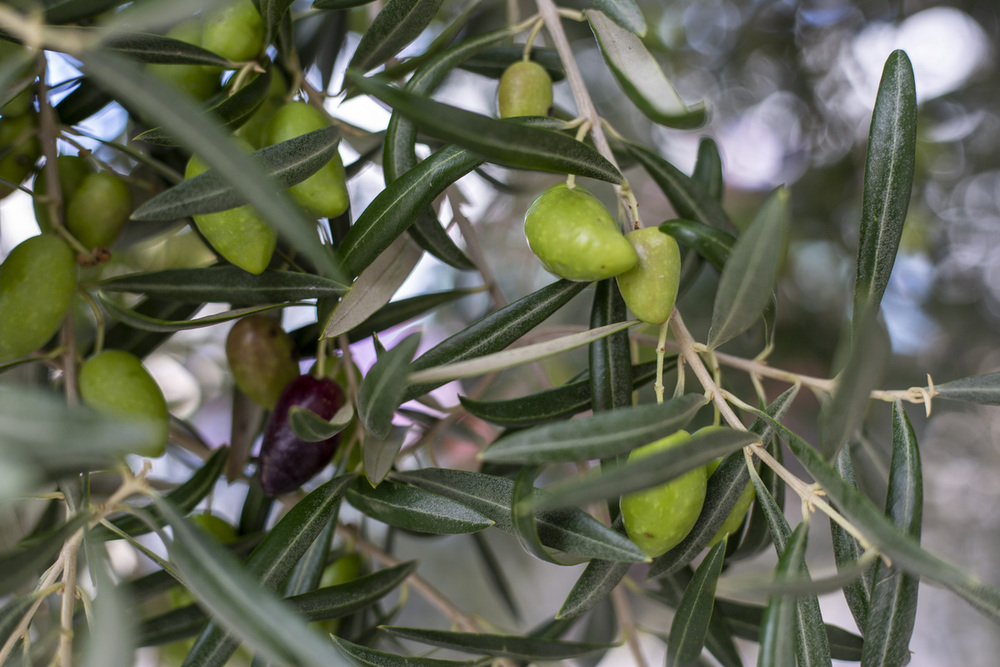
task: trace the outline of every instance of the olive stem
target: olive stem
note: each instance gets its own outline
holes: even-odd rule
[[[544,22],[542,19],[538,19],[532,27],[530,32],[527,38],[523,52],[522,59],[524,61],[530,61],[530,57],[533,44],[542,27],[544,26]]]
[[[663,323],[660,327],[658,340],[656,350],[656,360],[657,364],[656,371],[656,380],[654,384],[654,388],[657,404],[662,404],[664,395],[663,375],[666,344],[666,339],[669,328],[669,318],[668,321]]]

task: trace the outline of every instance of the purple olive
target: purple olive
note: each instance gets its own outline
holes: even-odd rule
[[[331,459],[340,441],[340,434],[319,442],[306,442],[297,437],[289,423],[289,409],[294,406],[301,406],[328,420],[344,405],[345,399],[342,389],[336,382],[327,378],[319,378],[306,374],[293,379],[282,392],[264,430],[260,459],[260,478],[264,492],[272,496],[293,491],[319,473]]]

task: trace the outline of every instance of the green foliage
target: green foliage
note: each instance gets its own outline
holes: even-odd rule
[[[830,379],[788,370],[799,338],[831,336],[787,317],[790,264],[802,271],[814,229],[791,183],[762,195],[729,183],[722,142],[681,132],[711,122],[707,103],[686,104],[677,90],[699,85],[668,14],[654,16],[633,0],[598,0],[560,15],[548,0],[524,23],[482,2],[315,0],[308,9],[288,0],[134,3],[112,0],[11,3],[0,20],[0,198],[31,195],[35,206],[5,209],[0,237],[39,227],[46,232],[13,247],[0,266],[0,504],[4,539],[0,555],[0,663],[127,665],[136,647],[184,648],[183,665],[471,665],[496,660],[592,664],[647,625],[621,613],[632,592],[673,611],[670,628],[653,629],[670,665],[701,664],[706,651],[725,667],[742,665],[735,637],[759,643],[758,665],[906,664],[913,636],[921,580],[937,583],[1000,623],[1000,589],[920,544],[925,519],[919,421],[905,414],[904,402],[1000,404],[1000,374],[994,372],[903,390],[883,388],[895,358],[884,311],[921,168],[918,135],[917,89],[907,54],[889,53],[873,105],[864,170],[853,169],[853,230],[834,235],[857,240],[854,291],[837,314],[845,342]],[[585,564],[560,606],[527,613],[523,588],[554,567]],[[837,576],[813,582],[806,550],[821,514],[830,517]],[[480,618],[447,597],[473,579],[487,581],[510,618]],[[870,467],[857,446],[873,432],[892,433],[881,483],[886,500],[874,502]],[[826,624],[817,593],[842,587],[858,633]],[[239,517],[236,539],[223,544],[196,526],[207,505]],[[321,410],[278,399],[301,380],[332,387]],[[774,571],[752,585],[759,603],[730,600],[747,558]],[[223,347],[230,322],[265,310],[249,341]],[[455,104],[454,87],[473,78],[488,88],[480,104]],[[686,514],[667,544],[648,544],[671,509]],[[149,557],[152,571],[140,576],[116,560],[129,549]],[[438,612],[403,628],[414,597],[425,597]],[[670,161],[684,141],[698,157],[690,174]],[[350,562],[349,575],[328,586],[322,575],[331,564]],[[820,411],[795,403],[804,384],[819,396]],[[706,88],[713,108],[726,110],[731,90]],[[111,101],[128,126],[110,129],[103,110]],[[278,455],[270,423],[299,454]],[[588,49],[593,72],[582,72],[572,49]],[[439,585],[441,549],[450,550],[446,585]],[[67,63],[79,63],[79,76],[54,82]],[[506,70],[530,74],[527,83],[500,79]],[[292,474],[304,458],[310,458],[310,479]],[[41,49],[65,63],[49,71]],[[674,211],[652,219],[664,199]],[[549,283],[542,266],[567,279]],[[784,467],[784,446],[799,467]]]

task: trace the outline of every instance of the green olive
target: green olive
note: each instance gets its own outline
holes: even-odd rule
[[[612,277],[632,269],[638,263],[638,256],[602,203],[583,187],[578,185],[571,189],[564,182],[551,187],[538,196],[528,209],[525,218],[524,233],[530,248],[548,271],[562,278],[577,281],[595,281]]]
[[[0,178],[8,183],[0,182],[0,200],[12,193],[27,176],[41,155],[41,149],[36,130],[36,119],[34,113],[22,116],[0,118]]]
[[[677,241],[654,226],[629,232],[625,237],[632,245],[638,256],[638,264],[633,268],[617,276],[618,287],[627,306],[637,318],[650,324],[661,325],[669,319],[678,293],[681,260]]]
[[[239,320],[231,329],[226,342],[226,354],[236,384],[241,391],[257,403],[269,409],[273,409],[283,389],[300,374],[294,341],[281,327],[279,321],[260,315],[253,315]]]
[[[498,105],[500,118],[505,118],[525,116],[546,116],[550,114],[553,100],[552,80],[545,69],[534,61],[519,61],[508,66],[502,75],[498,88]]]
[[[649,556],[656,557],[663,554],[681,542],[692,529],[702,509],[706,495],[707,479],[705,466],[700,466],[662,485],[622,497],[619,503],[628,537]],[[628,457],[629,462],[641,459],[657,452],[683,444],[692,437],[685,431],[678,431],[670,436],[633,450]]]
[[[88,174],[83,180],[74,194],[69,198],[66,210],[66,227],[86,248],[107,247],[112,243],[128,220],[132,207],[132,197],[128,184],[120,177],[111,173],[102,172]]]
[[[713,537],[708,546],[713,546],[725,536],[739,529],[743,522],[750,507],[756,496],[754,487],[752,483],[748,483],[737,500],[732,510],[722,525]],[[721,463],[723,459],[719,459],[707,465],[706,470],[707,476],[710,477]]]
[[[234,542],[238,539],[238,534],[236,528],[226,520],[219,516],[208,512],[199,512],[190,516],[189,519],[196,525],[218,541],[224,544]]]
[[[156,427],[153,436],[145,442],[137,442],[133,451],[139,455],[154,458],[163,454],[168,437],[169,417],[165,399],[157,383],[144,367],[138,357],[128,352],[119,350],[105,350],[85,361],[80,367],[78,379],[80,397],[85,404],[105,414],[125,420],[140,420]]]
[[[351,552],[337,559],[324,569],[319,586],[321,588],[345,584],[357,579],[362,574],[364,567],[364,560],[358,552]],[[337,634],[341,624],[342,618],[321,622],[320,626],[326,634]]]
[[[81,157],[73,155],[61,155],[56,158],[56,164],[59,176],[60,192],[64,207],[78,190],[84,179],[94,172],[87,160]],[[38,172],[34,182],[33,189],[34,194],[33,205],[36,221],[42,232],[52,232],[52,224],[49,214],[49,207],[45,199],[48,194],[47,169],[43,168]]]
[[[339,154],[335,153],[332,159],[310,177],[290,188],[289,192],[293,198],[313,215],[320,217],[332,218],[344,213],[349,205],[344,167]],[[328,126],[328,121],[318,109],[304,102],[292,102],[284,105],[275,111],[268,124],[265,135],[265,143],[270,146]]]
[[[238,134],[244,138],[255,148],[259,149],[266,146],[266,129],[274,113],[281,107],[288,92],[288,87],[284,77],[276,67],[272,67],[269,89],[264,100],[247,122],[239,129]]]
[[[11,89],[0,94],[0,117],[13,118],[27,114],[31,110],[34,99],[34,84],[33,65],[30,51],[22,46],[5,40],[0,40],[0,63],[5,65],[17,59],[27,59],[25,66],[15,73],[8,70],[7,74],[12,74],[14,78],[10,83],[14,84]],[[7,95],[16,90],[18,86],[22,88],[7,100]]]
[[[199,230],[216,251],[229,262],[253,274],[260,274],[267,268],[275,249],[277,238],[276,232],[248,205],[214,213],[195,215],[194,220]],[[185,171],[185,178],[190,179],[208,170],[207,166],[198,156],[192,156]],[[234,137],[248,153],[253,148],[243,139]]]
[[[220,83],[221,69],[217,67],[181,64],[150,64],[147,71],[178,90],[185,92],[200,101],[206,100],[219,91]],[[180,23],[166,33],[167,37],[197,46],[202,46],[203,28],[200,20],[190,19]]]
[[[0,267],[0,364],[26,355],[43,346],[58,330],[70,305],[77,283],[77,268],[74,253],[62,239],[50,234],[43,234],[29,238],[13,249]]]
[[[264,48],[265,24],[261,15],[251,0],[239,0],[209,13],[206,17],[202,39],[202,47],[232,61],[246,61],[257,57]]]

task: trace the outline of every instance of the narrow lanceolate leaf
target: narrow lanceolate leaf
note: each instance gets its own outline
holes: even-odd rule
[[[590,610],[608,595],[621,581],[631,567],[630,563],[594,559],[590,561],[582,574],[573,587],[556,615],[556,619],[567,618],[574,618]]]
[[[704,433],[693,437],[682,445],[652,454],[640,460],[627,463],[606,472],[593,471],[552,486],[551,497],[543,503],[543,507],[565,507],[593,501],[614,498],[624,494],[632,493],[663,484],[695,468],[758,441],[758,435],[727,429]]]
[[[750,511],[746,529],[739,547],[736,552],[728,555],[728,561],[733,562],[753,557],[765,550],[772,544],[769,524],[766,514],[759,501],[755,499]],[[758,476],[779,512],[783,511],[786,491],[784,483],[770,466],[762,466]],[[772,436],[764,446],[774,459],[783,464],[783,454],[780,442],[777,438]]]
[[[149,221],[174,220],[194,215],[228,210],[248,203],[249,197],[243,189],[213,168],[163,192],[144,203],[132,213],[132,220]],[[331,126],[314,131],[242,156],[244,171],[248,161],[254,162],[271,181],[266,188],[268,192],[289,187],[303,181],[329,162],[336,153],[340,139],[339,129]]]
[[[740,334],[754,324],[769,303],[777,278],[785,245],[789,232],[789,196],[787,190],[779,188],[766,199],[753,220],[738,240],[720,278],[708,340],[709,347],[714,348]]]
[[[702,395],[689,394],[666,402],[662,405],[648,404],[599,413],[587,418],[547,424],[517,432],[498,440],[482,451],[481,458],[488,461],[506,463],[543,463],[561,461],[582,461],[622,454],[666,436],[684,427],[707,401]]]
[[[625,143],[624,147],[643,167],[668,199],[679,217],[698,221],[721,230],[732,232],[735,228],[720,204],[700,183],[689,177],[656,153],[638,144]]]
[[[85,525],[89,517],[88,513],[82,512],[75,515],[55,528],[37,537],[21,541],[15,547],[0,553],[0,595],[6,596],[27,581],[35,578],[54,561],[62,546],[75,532]]]
[[[227,130],[234,131],[240,127],[250,119],[266,98],[270,86],[271,70],[269,69],[245,86],[206,111]],[[175,141],[172,136],[161,128],[153,128],[134,137],[132,141],[139,141],[159,145],[175,145]]]
[[[761,650],[758,659],[758,667],[779,667],[796,664],[796,608],[794,596],[771,596],[763,617],[759,641]],[[780,557],[776,572],[776,579],[794,578],[804,563],[808,524],[803,521],[796,529]]]
[[[169,332],[154,332],[130,326],[120,321],[106,322],[106,334],[104,344],[105,348],[128,351],[141,358],[145,358],[171,335]],[[178,302],[152,298],[144,298],[138,302],[132,310],[138,314],[152,317],[156,320],[180,320],[191,317],[203,304]]]
[[[132,667],[135,647],[135,618],[128,608],[130,601],[125,597],[124,590],[114,585],[107,571],[108,564],[106,554],[93,543],[87,543],[86,548],[89,571],[92,573],[96,596],[93,602],[93,616],[89,625],[89,636],[86,640],[86,649],[81,664],[85,667]]]
[[[467,507],[447,498],[417,488],[388,481],[384,481],[374,488],[365,480],[359,480],[347,490],[346,498],[355,508],[371,518],[396,527],[417,532],[446,535],[476,532],[492,526],[493,522]]]
[[[900,569],[939,582],[957,594],[990,619],[1000,624],[1000,589],[983,582],[978,578],[922,549],[916,541],[893,523],[865,496],[847,482],[807,443],[800,437],[782,425],[774,423],[780,435],[787,439],[790,449],[817,483],[821,486],[843,515],[863,532],[879,550],[886,554]]]
[[[935,385],[936,397],[954,400],[962,400],[987,405],[1000,405],[1000,372],[996,372],[960,379],[945,383],[941,385]]]
[[[743,667],[743,662],[733,640],[734,633],[726,619],[719,609],[720,600],[715,599],[709,620],[708,631],[705,641],[705,648],[725,667]],[[694,577],[694,573],[690,567],[686,567],[676,573],[659,581],[660,586],[659,590],[647,587],[642,590],[646,595],[675,609],[679,607],[684,594]],[[758,637],[756,633],[751,638],[756,641]],[[664,639],[669,643],[669,636]]]
[[[910,658],[909,643],[913,631],[917,605],[919,578],[878,561],[875,566],[874,584],[866,629],[862,664],[883,667],[906,665]],[[886,513],[892,521],[916,540],[920,538],[923,500],[922,475],[919,448],[911,425],[898,399],[893,405],[893,446],[886,506]]]
[[[464,59],[458,64],[459,68],[493,79],[500,79],[504,71],[512,64],[523,59],[524,51],[524,45],[515,45],[486,48],[472,56]],[[565,79],[565,72],[557,51],[550,48],[536,46],[531,49],[530,60],[539,64],[546,70],[553,82],[557,82]]]
[[[94,33],[94,35],[107,34],[101,41],[101,47],[141,63],[201,65],[227,68],[231,66],[230,61],[204,48],[165,36],[147,33],[122,33],[115,31],[108,31],[98,28],[73,28],[74,31],[85,31],[85,34]]]
[[[668,644],[666,661],[668,666],[692,665],[697,664],[705,644],[713,611],[716,586],[720,575],[728,540],[724,538],[716,544],[698,567],[691,582],[685,590],[671,625]]]
[[[619,170],[593,149],[569,136],[515,122],[495,119],[434,101],[359,75],[348,70],[347,79],[363,91],[377,97],[408,117],[424,132],[473,151],[483,159],[503,166],[561,173],[571,173],[617,184],[625,181]]]
[[[863,632],[866,627],[874,582],[875,567],[871,566],[866,572],[843,588],[845,599],[859,629]],[[858,541],[836,522],[830,521],[835,560],[839,572],[849,568],[863,557],[864,551]],[[849,447],[843,447],[834,463],[835,471],[851,486],[856,488],[855,475]]]
[[[433,20],[444,0],[389,0],[365,32],[350,62],[349,67],[363,71],[367,71],[391,58],[417,37]]]
[[[646,23],[640,7],[634,0],[591,0],[592,4],[604,14],[622,28],[633,33],[639,37],[644,37],[647,29]]]
[[[320,636],[315,634],[294,611],[269,591],[217,542],[194,528],[169,501],[154,497],[156,504],[174,530],[174,540],[169,546],[171,558],[189,588],[214,619],[269,660],[286,664],[339,664],[339,656]],[[192,664],[208,665],[213,663],[200,661],[196,655]]]
[[[513,534],[512,505],[515,482],[503,477],[457,470],[426,468],[418,470],[394,474],[394,479],[449,498],[466,506],[495,522],[497,528]],[[626,538],[582,511],[581,510],[537,511],[536,521],[539,537],[544,545],[579,557],[631,562],[643,562],[649,559]],[[538,488],[534,492],[536,503],[549,495],[544,491]]]
[[[627,332],[621,331],[591,343],[589,349],[589,367],[592,408],[596,412],[631,406],[633,386],[630,343]],[[615,280],[607,279],[597,283],[591,313],[590,326],[595,329],[627,320],[627,309]]]
[[[504,349],[537,326],[586,287],[587,283],[560,280],[536,291],[484,317],[425,352],[411,363],[411,372],[486,355]],[[407,400],[417,397],[437,387],[441,383],[429,383],[410,388],[405,396]]]
[[[471,667],[482,663],[480,661],[456,661],[422,657],[404,656],[376,650],[357,644],[348,641],[335,635],[331,635],[335,648],[352,663],[364,667]]]
[[[272,270],[256,275],[229,265],[190,269],[169,269],[161,271],[127,274],[102,281],[97,285],[102,291],[135,293],[185,303],[228,303],[234,306],[244,306],[340,296],[348,291],[348,286],[332,280],[311,274]]]
[[[281,237],[316,266],[321,274],[333,279],[341,279],[340,267],[328,249],[319,242],[314,222],[307,219],[289,198],[276,195],[273,182],[257,165],[248,165],[246,154],[229,139],[224,131],[203,118],[198,109],[150,78],[137,66],[111,54],[97,51],[79,54],[87,72],[134,110],[169,130],[185,147],[198,151],[211,169],[217,170],[224,179],[233,185]],[[317,149],[306,140],[303,148],[306,154]],[[327,161],[336,149],[334,145],[327,156]],[[177,215],[171,214],[166,219],[175,219]]]
[[[381,310],[386,306],[416,266],[424,253],[408,238],[399,236],[362,271],[348,292],[332,311],[324,326],[322,338],[334,338],[343,334],[352,332],[358,327],[370,321]],[[365,337],[375,332],[371,330]]]
[[[114,318],[133,328],[147,331],[167,333],[210,326],[279,307],[286,304],[271,304],[230,310],[195,319],[173,320],[164,320],[142,314],[137,310],[124,306],[108,296],[102,291],[98,291],[97,296],[103,308]]]
[[[283,20],[294,0],[261,0],[259,7],[261,15],[264,19],[265,23],[265,43],[268,44],[272,43],[277,35]]]
[[[288,412],[289,424],[297,437],[305,442],[320,442],[328,439],[343,431],[353,421],[354,413],[351,403],[346,403],[328,420],[324,419],[309,409],[298,406],[292,406]]]
[[[406,628],[394,626],[382,626],[382,630],[394,636],[432,645],[470,653],[532,661],[566,660],[613,647],[615,644],[596,644],[576,642],[558,641],[512,635],[501,635]]]
[[[735,636],[754,641],[758,641],[765,608],[760,606],[727,600],[719,599],[716,602],[718,612],[724,615],[728,624]],[[831,655],[832,659],[858,662],[861,658],[863,640],[860,636],[836,626],[826,624],[825,628],[831,649]]]
[[[279,521],[247,559],[243,571],[260,582],[253,587],[272,590],[280,588],[297,562],[328,523],[338,508],[345,489],[353,479],[352,474],[335,478],[317,488],[298,503]],[[224,665],[241,643],[251,641],[245,634],[235,630],[226,618],[221,618],[210,608],[214,620],[202,631],[185,661],[184,665],[204,667]],[[178,568],[186,578],[189,574],[178,564]],[[156,505],[162,509],[165,505],[161,502]],[[188,583],[197,586],[197,582],[189,580]],[[176,525],[171,520],[171,525],[177,530]]]
[[[510,427],[521,427],[532,426],[583,412],[592,408],[592,394],[590,378],[567,383],[555,388],[511,399],[491,401],[482,401],[459,396],[460,401],[466,410],[477,417],[498,425]],[[632,366],[630,372],[632,379],[631,390],[635,390],[653,380],[656,374],[656,361]],[[672,355],[665,360],[664,367],[666,371],[676,367],[676,355]]]
[[[515,481],[512,497],[512,511],[511,520],[514,530],[514,534],[521,546],[527,553],[547,562],[559,565],[567,564],[554,556],[546,549],[539,536],[536,514],[534,510],[533,500],[535,489],[534,482],[541,470],[541,466],[523,466]]]
[[[366,430],[377,438],[382,439],[387,437],[392,427],[392,418],[401,403],[406,389],[409,365],[419,345],[421,337],[419,333],[414,333],[402,340],[394,347],[381,355],[360,384],[357,397],[358,415]]]
[[[712,138],[706,136],[700,139],[697,158],[692,175],[692,179],[700,184],[709,196],[721,203],[724,190],[723,179],[723,169],[722,160],[718,146]]]
[[[892,270],[903,228],[912,189],[916,152],[917,105],[913,71],[909,59],[903,51],[897,49],[888,58],[884,67],[872,117],[866,161],[854,302],[855,325],[859,324],[858,318],[866,307],[877,311]]]
[[[442,384],[452,380],[480,376],[539,361],[586,345],[621,332],[639,322],[635,320],[608,325],[538,343],[515,348],[468,360],[417,371],[411,374],[407,381],[411,384]]]
[[[672,236],[680,243],[689,247],[706,260],[718,271],[722,271],[732,252],[732,248],[736,243],[736,238],[727,232],[704,223],[693,220],[675,219],[665,221],[659,225],[660,230]]]
[[[703,103],[687,106],[665,76],[655,58],[650,54],[636,34],[621,27],[600,11],[586,10],[586,15],[600,47],[604,59],[623,91],[642,113],[655,122],[669,127],[686,128],[698,127],[705,122],[706,112]]]
[[[452,267],[461,270],[476,270],[475,264],[458,246],[439,221],[432,208],[428,208],[418,215],[408,229],[409,235],[423,249],[439,260]]]
[[[869,402],[870,392],[878,386],[881,381],[891,355],[891,346],[887,332],[879,321],[875,311],[868,311],[864,322],[856,327],[851,354],[844,369],[838,376],[833,398],[822,410],[819,422],[820,430],[820,450],[827,461],[833,461],[843,446],[861,425]]]

